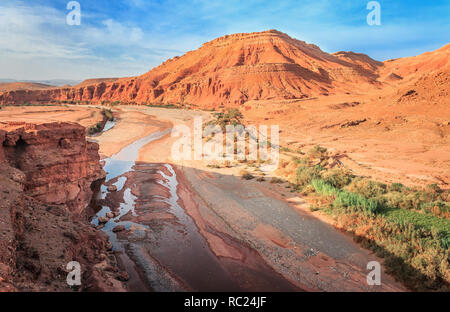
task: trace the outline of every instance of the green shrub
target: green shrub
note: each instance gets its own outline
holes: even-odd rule
[[[393,183],[388,187],[388,191],[391,192],[401,192],[405,190],[406,188],[403,184],[399,183]]]
[[[411,224],[418,229],[424,229],[428,231],[435,231],[439,237],[444,248],[448,248],[450,246],[448,245],[450,238],[450,220],[437,217],[413,211],[410,211],[402,209],[385,209],[382,214],[388,219],[398,224],[405,225]]]
[[[169,109],[173,109],[180,108],[176,105],[167,103],[168,104],[164,104],[160,103],[161,104],[147,104],[146,106],[151,107],[164,108]]]
[[[255,178],[256,177],[249,173],[242,175],[242,178],[246,180],[250,180]]]
[[[360,211],[368,213],[377,213],[381,209],[381,205],[378,201],[373,199],[367,198],[359,194],[346,191],[341,191],[337,193],[335,201],[333,203],[333,207],[343,208],[347,208],[347,210],[354,211]]]
[[[307,156],[311,158],[316,158],[321,159],[325,158],[327,153],[327,149],[318,145],[316,146],[315,146],[307,152]]]
[[[88,131],[89,136],[90,135],[93,135],[102,131],[102,127],[101,123],[97,123],[96,125],[90,127]]]
[[[113,112],[109,109],[104,109],[103,108],[102,113],[106,118],[109,121],[114,121],[114,117]]]
[[[443,192],[441,188],[436,184],[430,184],[425,187],[425,192],[433,194],[441,194]]]
[[[314,179],[311,184],[314,188],[317,193],[326,196],[331,196],[336,195],[339,191],[339,190],[335,188],[335,187],[321,179]]]
[[[359,194],[350,192],[344,190],[340,190],[328,183],[321,179],[314,179],[311,184],[312,184],[316,191],[318,193],[324,196],[335,196],[335,199],[331,205],[335,208],[343,208],[349,211],[359,211],[369,213],[377,213],[382,207],[378,201],[373,199],[369,199]]]
[[[290,148],[286,147],[280,147],[280,152],[292,152],[292,150]]]
[[[224,131],[226,127],[228,125],[238,126],[236,125],[242,125],[243,116],[241,112],[237,109],[231,109],[224,113],[225,112],[214,113],[215,120],[213,120],[205,124],[204,127],[206,127],[212,125],[219,125]]]
[[[354,237],[363,247],[373,250],[377,256],[384,258],[384,263],[387,273],[392,274],[401,281],[409,288],[418,291],[449,291],[449,273],[448,250],[442,247],[442,239],[436,231],[428,231],[423,229],[419,229],[410,224],[400,224],[387,219],[380,215],[376,216],[357,213],[348,214],[344,212],[345,216],[341,215],[336,218],[342,221],[341,225],[348,231],[354,233],[362,224],[364,232]]]
[[[321,177],[320,172],[324,169],[319,166],[311,167],[298,166],[296,172],[294,183],[303,186],[310,184],[312,180],[317,179]]]
[[[343,169],[339,168],[323,172],[322,175],[323,180],[327,183],[328,183],[337,188],[342,188],[346,186],[351,183],[353,176],[347,171]]]
[[[353,180],[351,184],[347,187],[347,190],[351,192],[357,193],[364,196],[368,198],[377,198],[381,196],[387,192],[387,187],[385,184],[377,182],[364,178],[358,178]]]

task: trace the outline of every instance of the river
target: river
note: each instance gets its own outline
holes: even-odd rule
[[[232,242],[234,248],[238,248],[246,257],[245,261],[253,263],[251,267],[239,261],[216,256],[199,230],[194,219],[186,212],[178,195],[179,180],[172,164],[144,164],[136,163],[141,149],[148,144],[165,136],[170,132],[170,128],[160,132],[155,132],[130,144],[114,155],[104,160],[104,169],[108,174],[96,197],[101,208],[92,219],[92,224],[100,228],[108,236],[120,266],[125,269],[130,278],[128,285],[130,291],[243,291],[298,290],[270,267],[265,264],[258,254],[245,245],[240,245],[237,241]],[[114,212],[113,217],[103,224],[99,221]],[[152,207],[148,209],[136,209],[138,201],[140,207]],[[125,231],[113,231],[118,227],[122,227]],[[112,184],[117,190],[108,191]],[[150,217],[156,215],[164,217]],[[136,196],[133,192],[140,194]]]

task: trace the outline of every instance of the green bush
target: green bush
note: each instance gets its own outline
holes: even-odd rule
[[[89,135],[93,135],[102,131],[102,125],[99,123],[97,123],[97,124],[89,128],[88,133]]]
[[[106,118],[109,121],[114,121],[114,117],[113,112],[109,109],[104,109],[103,108],[102,113]]]
[[[448,244],[450,240],[450,220],[437,217],[413,211],[410,211],[402,209],[385,209],[382,213],[387,219],[392,221],[398,224],[405,225],[411,224],[418,229],[424,229],[428,231],[435,231],[439,237],[444,248],[448,248],[450,246]]]
[[[339,168],[323,172],[322,175],[323,180],[327,183],[328,183],[337,188],[342,188],[351,183],[353,176],[347,171],[340,168]]]
[[[377,182],[364,178],[358,178],[353,180],[351,184],[347,187],[347,190],[351,192],[357,193],[364,196],[368,198],[377,198],[381,196],[387,192],[387,187],[385,184]]]
[[[327,149],[318,145],[316,146],[315,146],[307,152],[308,157],[313,158],[317,158],[321,159],[325,158],[327,153]]]
[[[270,183],[275,184],[284,183],[284,180],[281,179],[276,177],[272,177],[270,181]]]
[[[378,199],[383,201],[385,205],[390,207],[408,210],[414,210],[437,215],[444,215],[450,211],[450,206],[448,202],[446,202],[447,196],[446,192],[439,189],[426,187],[424,190],[415,189],[411,189],[404,187],[400,187],[392,185],[388,187],[389,192],[378,197]]]
[[[311,167],[298,166],[296,172],[294,183],[303,186],[310,184],[312,180],[320,178],[321,176],[320,172],[324,169],[323,168],[319,166]]]
[[[173,109],[180,108],[176,105],[167,103],[168,104],[164,104],[160,103],[162,104],[147,104],[146,106],[151,107],[164,108],[169,109]]]
[[[345,191],[341,191],[337,193],[335,201],[333,203],[333,207],[346,208],[351,211],[361,211],[369,213],[376,213],[380,210],[381,206],[378,201],[373,199],[367,198],[359,194]]]
[[[314,188],[317,193],[325,196],[329,196],[336,195],[339,190],[335,188],[335,187],[321,179],[314,179],[311,184]]]
[[[430,184],[425,187],[425,192],[433,194],[441,194],[443,192],[441,188],[436,184]]]
[[[256,177],[247,171],[248,170],[243,169],[240,172],[241,177],[246,180],[250,180],[255,178]]]
[[[391,192],[401,192],[405,190],[406,188],[403,184],[399,183],[393,183],[388,187],[388,191]]]
[[[331,205],[335,208],[343,208],[349,211],[359,211],[369,213],[377,213],[382,207],[378,201],[373,199],[367,198],[359,194],[350,192],[344,190],[340,190],[328,183],[321,179],[316,179],[311,182],[317,193],[326,196],[335,196],[335,199]]]

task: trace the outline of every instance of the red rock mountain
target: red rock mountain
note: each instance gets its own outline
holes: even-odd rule
[[[0,93],[0,103],[7,104],[31,102],[66,101],[89,101],[95,103],[119,101],[124,104],[129,103],[143,104],[148,103],[194,104],[201,107],[238,106],[250,100],[267,100],[298,99],[326,95],[350,93],[363,93],[403,79],[405,75],[415,74],[417,69],[423,71],[439,68],[448,63],[448,46],[437,51],[412,58],[408,58],[386,62],[378,62],[363,54],[348,52],[326,53],[316,46],[292,38],[274,29],[265,32],[236,34],[222,37],[206,43],[198,49],[167,61],[142,76],[118,79],[98,79],[88,80],[75,87],[46,90],[23,90]]]
[[[294,39],[283,33],[273,30],[263,32],[225,36],[206,43],[198,49],[167,61],[143,75],[138,77],[113,80],[91,80],[92,84],[85,83],[71,88],[60,88],[51,90],[7,92],[0,96],[0,102],[6,103],[36,101],[64,100],[75,101],[114,101],[144,103],[174,103],[195,104],[205,107],[223,105],[231,106],[241,104],[249,100],[268,99],[285,99],[302,98],[338,92],[351,92],[357,89],[378,84],[376,70],[382,63],[377,62],[364,55],[344,52],[333,55],[324,52],[316,46]]]

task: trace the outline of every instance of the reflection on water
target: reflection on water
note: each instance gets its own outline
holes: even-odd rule
[[[119,221],[120,219],[131,211],[133,216],[137,216],[135,209],[135,200],[138,198],[132,194],[131,189],[127,188],[124,193],[124,203],[121,204],[119,208],[119,215],[111,219],[106,223],[102,229],[108,236],[113,247],[113,250],[123,251],[123,245],[118,241],[117,236],[112,230],[117,226],[124,226],[126,230],[134,229],[132,230],[140,230],[144,231],[148,229],[148,226],[143,225],[136,223],[128,221]],[[111,212],[110,208],[106,206],[102,206],[104,207],[97,213],[95,218],[92,220],[92,224],[97,226],[99,223],[98,219],[101,217],[105,217],[107,213]]]
[[[105,199],[109,192],[105,184],[118,177],[119,177],[114,184],[117,188],[118,193],[122,190],[127,180],[124,174],[133,170],[141,148],[153,141],[159,139],[172,131],[168,129],[162,132],[157,132],[136,141],[122,149],[120,152],[105,160],[104,170],[108,173],[105,182],[101,187],[100,199]],[[132,193],[130,187],[124,191],[123,200],[119,208],[119,215],[109,220],[102,229],[108,236],[113,247],[113,250],[123,251],[123,247],[113,230],[117,226],[124,226],[126,230],[133,228],[133,230],[144,231],[148,229],[147,226],[128,221],[118,221],[124,216],[131,212],[133,216],[137,216],[135,209],[135,202],[137,198]],[[91,223],[96,226],[100,225],[99,218],[103,217],[112,212],[109,206],[103,206],[101,210],[96,213]]]
[[[132,170],[139,155],[139,152],[141,148],[153,141],[161,138],[172,131],[169,129],[162,132],[157,132],[136,141],[122,149],[120,152],[105,160],[105,164],[104,169],[107,173],[106,182],[108,182],[113,179],[122,175]]]
[[[105,124],[103,131],[103,133],[108,131],[114,127],[116,125],[117,121],[115,118],[113,121],[108,120]]]

